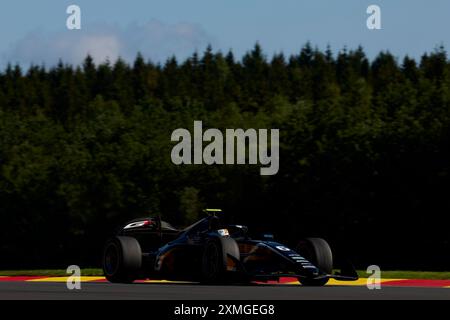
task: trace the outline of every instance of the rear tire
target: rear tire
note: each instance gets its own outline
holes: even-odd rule
[[[300,254],[323,272],[327,274],[332,274],[333,268],[333,258],[331,249],[328,243],[324,239],[318,238],[308,238],[299,242],[297,248],[297,252]],[[328,278],[317,279],[303,278],[299,278],[299,282],[303,285],[308,286],[324,286],[328,282]]]
[[[116,283],[131,283],[137,279],[142,263],[142,252],[138,241],[134,237],[118,236],[107,241],[104,251],[103,258],[103,270],[106,278],[109,282]]]

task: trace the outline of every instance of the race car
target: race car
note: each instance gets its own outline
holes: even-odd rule
[[[156,279],[192,281],[211,284],[242,283],[249,283],[253,281],[261,281],[278,280],[282,277],[296,277],[301,284],[308,286],[323,286],[332,278],[345,281],[358,280],[354,267],[340,273],[333,274],[333,254],[327,242],[320,238],[309,238],[299,241],[295,248],[291,248],[274,240],[273,235],[265,234],[259,239],[251,239],[246,226],[224,223],[223,214],[220,209],[207,209],[205,217],[187,228],[179,230],[157,217],[136,219],[121,226],[116,236],[106,242],[103,257],[103,269],[106,279],[113,283],[129,283],[141,279]]]

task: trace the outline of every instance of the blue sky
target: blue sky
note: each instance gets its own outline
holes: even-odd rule
[[[425,1],[419,0],[275,0],[98,0],[41,0],[32,2],[28,0],[2,0],[0,6],[0,65],[4,66],[8,62],[25,64],[34,63],[56,64],[58,57],[70,63],[77,63],[89,51],[99,62],[107,57],[114,61],[119,55],[131,61],[138,51],[142,51],[146,57],[156,60],[164,60],[173,53],[182,59],[195,50],[202,51],[210,42],[214,49],[225,51],[231,48],[239,56],[259,41],[269,56],[275,52],[296,53],[308,41],[324,49],[328,43],[335,52],[346,46],[352,48],[362,45],[371,59],[381,50],[389,50],[401,58],[406,54],[418,58],[426,51],[430,51],[442,43],[446,48],[450,47],[450,0],[440,0]],[[80,5],[82,12],[82,30],[70,31],[66,29],[66,8],[72,4]],[[382,30],[371,31],[366,28],[366,8],[372,4],[380,5],[382,12]]]

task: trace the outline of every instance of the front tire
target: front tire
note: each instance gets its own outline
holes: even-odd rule
[[[206,244],[204,248],[201,265],[201,282],[208,284],[217,284],[224,283],[228,280],[232,280],[231,274],[236,272],[237,270],[227,264],[232,263],[229,256],[233,257],[234,260],[239,260],[240,258],[239,248],[235,240],[227,237],[228,238],[222,238],[210,239]]]
[[[142,263],[142,252],[139,243],[135,238],[122,236],[117,236],[107,241],[104,251],[103,258],[103,269],[105,277],[109,282],[116,283],[131,283],[137,279]]]
[[[217,241],[212,240],[207,243],[204,249],[202,260],[202,282],[207,284],[212,283],[217,283],[223,281],[225,272],[222,249],[220,243]]]
[[[318,238],[308,238],[299,242],[297,248],[297,252],[300,254],[318,268],[322,272],[327,274],[331,274],[333,270],[333,257],[331,249],[328,243],[324,239]],[[303,285],[308,286],[323,286],[329,281],[328,277],[318,279],[306,278],[299,278],[299,282]]]

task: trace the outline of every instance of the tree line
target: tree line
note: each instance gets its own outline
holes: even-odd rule
[[[377,264],[387,268],[423,268],[444,269],[450,266],[450,236],[448,231],[450,207],[449,186],[450,152],[450,66],[445,49],[440,47],[418,59],[407,57],[400,59],[387,52],[381,52],[370,61],[362,48],[322,51],[307,43],[299,53],[288,56],[281,53],[268,57],[258,43],[241,58],[210,48],[179,62],[174,56],[163,63],[148,62],[141,54],[130,64],[121,59],[97,64],[88,56],[80,67],[68,65],[61,61],[55,67],[33,66],[26,70],[10,65],[0,73],[0,238],[0,268],[65,266],[73,263],[88,266],[98,265],[103,242],[119,223],[138,216],[159,215],[179,227],[198,219],[204,207],[221,207],[234,221],[248,223],[253,231],[273,231],[276,237],[322,236],[342,252],[349,253],[357,265]],[[255,166],[175,166],[171,161],[171,132],[178,128],[192,128],[193,120],[201,120],[206,128],[280,128],[280,167],[277,175],[263,178]]]

